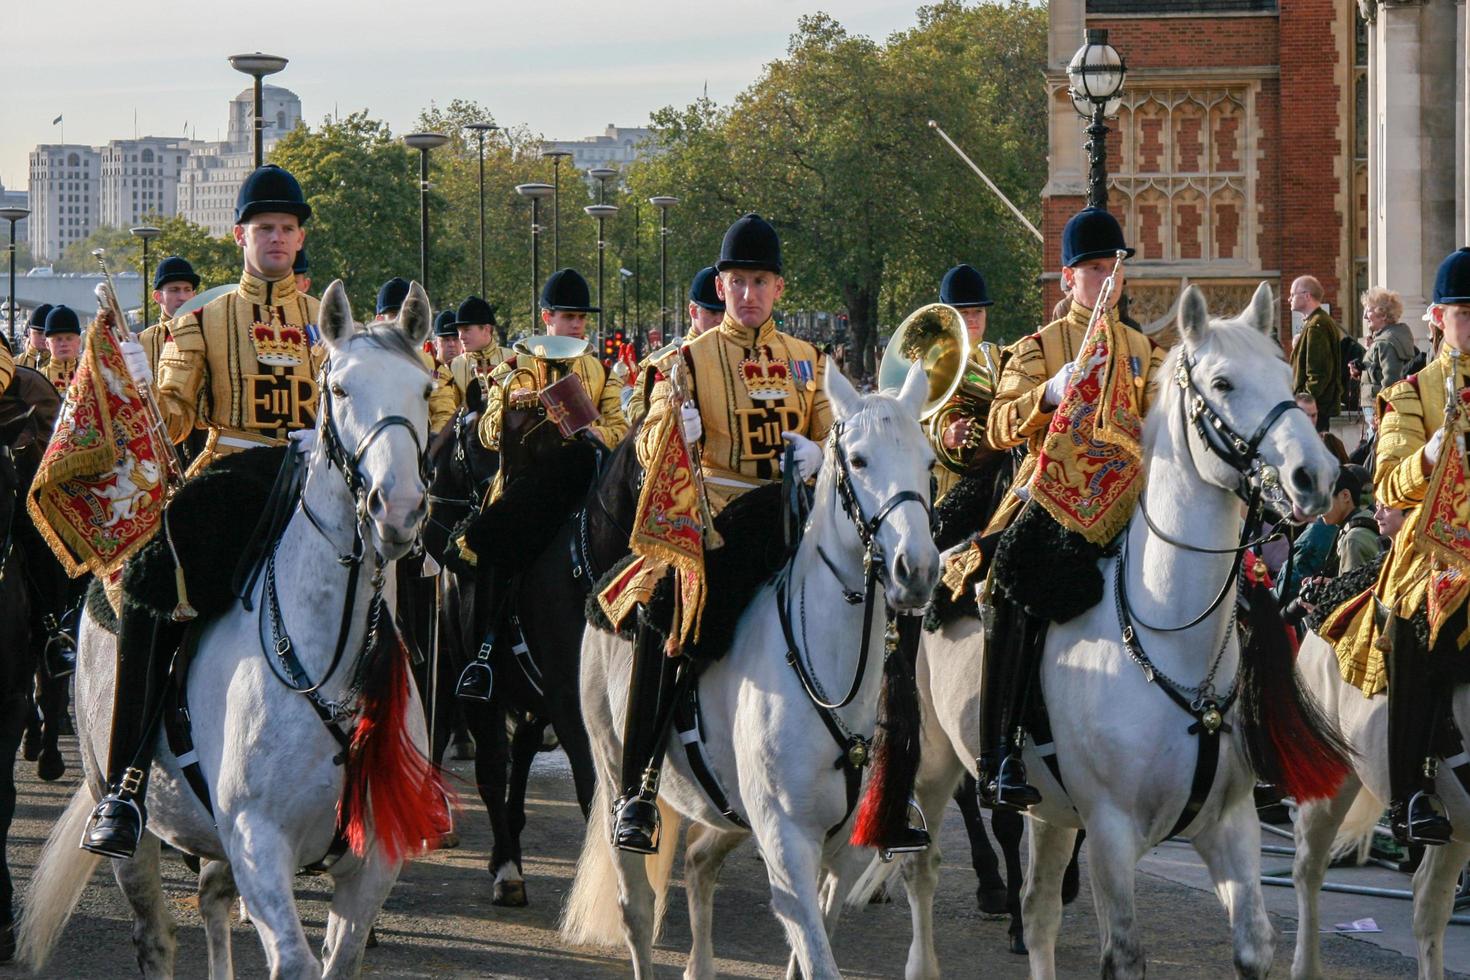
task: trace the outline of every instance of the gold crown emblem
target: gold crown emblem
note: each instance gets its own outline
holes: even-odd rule
[[[783,398],[790,394],[789,369],[786,360],[782,358],[771,359],[767,351],[762,348],[757,359],[747,358],[741,362],[740,370],[749,395],[756,400],[773,400]]]
[[[252,336],[258,361],[264,365],[290,367],[303,363],[305,356],[305,337],[301,328],[286,324],[279,324],[273,321],[269,323],[257,322],[253,325]]]

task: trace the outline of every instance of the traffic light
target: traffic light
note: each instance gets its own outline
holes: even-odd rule
[[[626,333],[621,327],[604,336],[601,357],[605,365],[610,366],[613,361],[617,359],[623,345],[626,341]]]

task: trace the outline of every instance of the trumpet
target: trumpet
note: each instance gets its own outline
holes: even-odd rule
[[[170,498],[186,480],[186,467],[178,448],[170,437],[151,385],[137,379],[133,379],[141,400],[149,429],[164,448],[165,495]],[[112,343],[121,350],[122,345],[132,339],[127,333],[126,321],[116,295],[115,287],[105,256],[105,250],[99,248],[92,252],[102,270],[104,280],[94,288],[99,306],[98,323],[104,326]]]

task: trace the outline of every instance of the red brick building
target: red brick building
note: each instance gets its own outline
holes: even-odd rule
[[[1134,316],[1146,322],[1166,312],[1185,277],[1204,288],[1214,313],[1238,311],[1263,278],[1281,294],[1283,331],[1290,328],[1283,286],[1302,273],[1320,278],[1333,313],[1356,328],[1358,294],[1367,282],[1366,40],[1356,3],[1332,0],[1050,0],[1050,173],[1044,194],[1048,308],[1059,296],[1060,234],[1067,218],[1086,203],[1085,125],[1068,98],[1065,68],[1089,28],[1104,28],[1129,67],[1120,110],[1108,125],[1109,205],[1139,253],[1129,264],[1128,289]]]

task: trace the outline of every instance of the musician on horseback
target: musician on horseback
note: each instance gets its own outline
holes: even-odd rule
[[[829,361],[814,346],[777,330],[771,314],[784,289],[780,243],[776,230],[758,214],[746,214],[728,229],[721,248],[716,289],[726,308],[718,327],[691,339],[658,361],[646,418],[637,438],[640,463],[649,466],[658,450],[661,422],[673,411],[702,472],[711,514],[718,514],[737,498],[780,479],[780,460],[790,442],[801,480],[814,479],[822,463],[821,444],[834,420],[823,384]],[[656,621],[659,603],[651,600],[639,610],[627,709],[623,724],[622,796],[617,805],[614,845],[624,850],[646,853],[655,850],[659,825],[657,787],[672,714],[668,709],[677,665],[664,646],[674,624]],[[759,537],[742,537],[705,553],[705,569],[711,597],[736,589],[750,591],[776,569],[734,569],[754,551]],[[773,507],[768,536],[780,540],[780,512]],[[676,402],[671,378],[677,364],[684,401]],[[666,570],[656,564],[649,571],[667,582]]]
[[[688,305],[689,323],[685,334],[664,347],[650,353],[637,364],[632,374],[634,380],[629,384],[623,397],[624,413],[630,426],[635,425],[645,417],[656,374],[654,364],[666,354],[707,331],[716,329],[722,321],[725,313],[725,304],[719,293],[716,283],[719,274],[714,266],[702,268],[691,280]]]
[[[430,432],[437,433],[451,420],[458,409],[458,396],[450,366],[453,360],[465,352],[455,323],[457,311],[451,309],[441,311],[436,317],[434,327],[434,389],[429,398],[430,422]]]
[[[195,295],[201,281],[190,263],[180,256],[168,256],[160,261],[155,270],[152,296],[161,311],[159,321],[141,331],[137,341],[143,348],[152,372],[156,377],[163,348],[171,337],[169,326],[177,310]]]
[[[1464,353],[1470,350],[1470,248],[1461,248],[1447,257],[1437,271],[1429,317],[1439,345],[1437,356],[1420,372],[1383,390],[1378,399],[1379,430],[1374,478],[1377,499],[1388,508],[1416,508],[1398,536],[1378,582],[1377,596],[1389,609],[1388,643],[1380,669],[1386,672],[1392,829],[1399,841],[1433,845],[1448,843],[1452,828],[1434,788],[1441,739],[1457,677],[1463,677],[1468,628],[1466,598],[1470,593],[1470,550],[1464,545],[1470,514],[1465,507],[1466,471],[1465,433],[1470,429],[1470,365]],[[1349,650],[1343,666],[1356,663],[1361,674],[1369,674],[1372,650]],[[1382,686],[1364,684],[1366,694]]]
[[[46,317],[53,305],[43,303],[35,308],[30,314],[26,339],[26,349],[14,363],[40,372],[51,355],[45,341],[44,329]]]
[[[958,482],[976,459],[989,449],[985,439],[985,416],[982,411],[989,404],[976,399],[972,393],[957,391],[943,411],[945,420],[942,426],[931,427],[931,440],[940,463],[934,470],[937,481],[935,500],[936,506]],[[997,346],[984,340],[989,306],[993,305],[986,281],[980,271],[967,264],[960,264],[947,271],[940,284],[940,302],[958,310],[964,320],[969,342],[969,362],[965,367],[966,374],[992,384],[998,372],[1000,352]]]
[[[1023,810],[1040,802],[1040,793],[1028,783],[1020,751],[1024,736],[1026,702],[1033,684],[1046,625],[1034,583],[1016,589],[1014,582],[998,581],[989,557],[1007,546],[1001,534],[1023,519],[1042,536],[1010,537],[1022,550],[1045,551],[1062,574],[1069,564],[1091,575],[1102,548],[1094,539],[1100,527],[1110,538],[1126,524],[1142,478],[1135,468],[1132,490],[1108,499],[1105,513],[1088,515],[1087,528],[1094,538],[1085,538],[1078,515],[1057,513],[1033,500],[1038,458],[1056,412],[1068,398],[1068,414],[1075,418],[1100,410],[1085,403],[1108,392],[1135,408],[1123,410],[1136,421],[1150,402],[1152,383],[1165,352],[1148,338],[1119,320],[1116,306],[1123,287],[1123,269],[1117,253],[1132,256],[1117,220],[1105,210],[1088,207],[1072,217],[1062,231],[1062,280],[1072,299],[1068,314],[1008,347],[1002,354],[1000,374],[987,422],[986,438],[993,449],[1006,450],[1023,444],[1028,448],[1012,488],[979,541],[950,560],[945,583],[960,590],[989,569],[985,588],[991,638],[984,661],[981,753],[978,784],[982,805]],[[1079,479],[1092,465],[1086,444],[1073,457],[1054,460],[1056,471]],[[1106,358],[1077,366],[1078,355],[1094,336],[1089,327],[1109,338]],[[1113,281],[1106,308],[1094,319],[1094,309],[1110,276]],[[1057,578],[1049,588],[1072,599],[1075,590]],[[1095,377],[1099,383],[1085,387],[1072,383],[1075,369],[1078,378]],[[1023,591],[1028,608],[1020,608]]]
[[[269,163],[247,176],[238,193],[234,238],[242,250],[244,268],[237,289],[174,321],[159,360],[158,403],[171,440],[182,443],[197,426],[208,431],[205,449],[189,469],[192,476],[224,456],[254,447],[286,444],[290,433],[316,426],[317,376],[323,355],[316,331],[319,301],[298,292],[292,267],[305,240],[304,223],[312,214],[297,179],[281,167]],[[128,858],[135,850],[145,825],[144,798],[157,735],[154,725],[168,663],[182,636],[184,625],[125,595],[119,621],[118,660],[105,793],[94,810],[80,846],[109,857]],[[220,533],[220,528],[167,523],[171,547],[184,548],[184,539]],[[143,348],[130,343],[124,352],[131,372],[141,385],[153,380]]]
[[[512,351],[498,345],[495,307],[479,297],[472,295],[459,305],[453,324],[464,350],[449,363],[450,385],[430,397],[431,431],[436,431],[462,407],[469,403],[473,386],[488,379],[495,369],[512,356]]]

